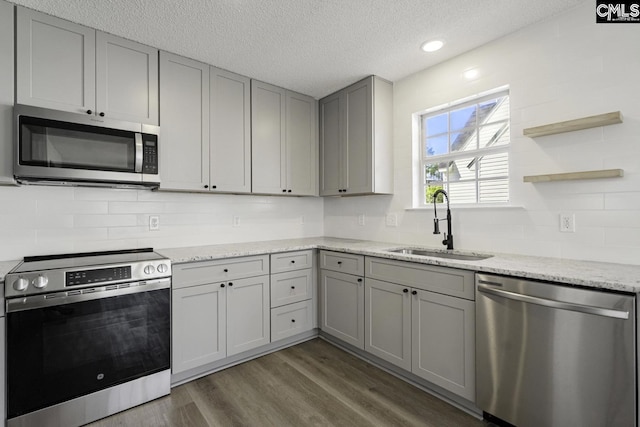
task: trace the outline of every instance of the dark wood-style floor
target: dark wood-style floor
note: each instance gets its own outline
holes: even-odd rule
[[[90,425],[94,427],[121,426],[178,426],[182,427],[245,426],[385,426],[431,426],[435,427],[486,426],[483,422],[351,355],[319,339],[316,339],[207,376],[172,389],[171,395],[106,418]]]

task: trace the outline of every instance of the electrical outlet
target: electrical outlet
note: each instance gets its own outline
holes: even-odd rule
[[[232,219],[233,227],[239,227],[240,225],[240,220],[239,216],[233,216],[233,221]]]
[[[391,227],[396,227],[398,226],[397,219],[397,215],[392,213],[386,215],[386,226]]]
[[[156,216],[154,215],[149,217],[149,230],[151,231],[155,231],[159,230],[160,226],[159,216]]]
[[[560,216],[560,231],[563,232],[568,232],[572,233],[575,232],[575,214],[561,213]]]
[[[363,214],[359,214],[358,217],[358,225],[360,226],[364,226],[365,224],[365,215]]]

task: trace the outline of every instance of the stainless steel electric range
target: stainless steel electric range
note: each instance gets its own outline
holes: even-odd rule
[[[22,426],[79,426],[170,393],[170,304],[171,262],[150,249],[100,252],[34,257],[27,257],[5,277],[7,349],[7,418],[9,427]]]

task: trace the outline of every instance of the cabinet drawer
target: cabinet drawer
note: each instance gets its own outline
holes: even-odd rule
[[[364,256],[358,255],[325,251],[320,251],[320,268],[360,276],[364,275]]]
[[[311,269],[302,270],[275,274],[271,276],[271,307],[277,307],[309,299],[312,297],[312,288],[313,282]]]
[[[309,300],[271,309],[271,338],[272,342],[313,329],[312,315],[313,317],[312,301]]]
[[[313,250],[306,250],[304,251],[300,251],[283,253],[273,254],[271,256],[271,273],[278,273],[309,268],[311,268],[313,264]]]
[[[366,277],[399,284],[423,290],[436,292],[442,294],[473,300],[475,299],[474,278],[474,272],[444,267],[432,266],[409,262],[397,261],[381,258],[366,257]]]
[[[173,282],[172,286],[174,289],[197,285],[201,284],[210,283],[269,274],[269,255],[235,258],[231,258],[219,260],[173,265]]]

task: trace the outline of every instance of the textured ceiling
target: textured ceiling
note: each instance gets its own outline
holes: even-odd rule
[[[220,0],[11,0],[15,3],[229,70],[320,98],[372,73],[394,81],[457,55],[578,4],[583,0]],[[434,54],[425,54],[418,49],[422,41],[441,37],[446,43],[442,50]]]

